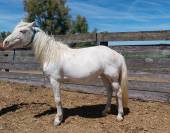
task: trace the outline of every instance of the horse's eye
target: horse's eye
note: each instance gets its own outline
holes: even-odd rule
[[[26,30],[21,30],[20,32],[24,34],[26,33]]]

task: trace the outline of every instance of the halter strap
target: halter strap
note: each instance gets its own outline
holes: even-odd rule
[[[35,35],[37,32],[35,29],[32,29],[33,33],[30,41],[27,45],[24,46],[27,47],[33,42]]]

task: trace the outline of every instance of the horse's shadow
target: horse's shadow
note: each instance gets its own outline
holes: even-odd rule
[[[4,115],[10,112],[14,112],[19,109],[22,108],[23,105],[27,105],[25,104],[22,103],[18,104],[14,104],[10,106],[3,108],[0,110],[0,116]]]
[[[77,115],[81,117],[88,118],[98,118],[103,117],[102,111],[104,110],[105,106],[105,104],[98,104],[96,105],[86,105],[73,108],[63,108],[64,114],[64,120],[71,116],[75,116]],[[56,108],[50,106],[49,104],[45,103],[36,103],[32,102],[34,103],[24,103],[14,104],[10,106],[3,108],[0,111],[0,116],[4,115],[10,112],[15,112],[15,111],[20,109],[24,107],[25,106],[29,106],[33,104],[36,105],[41,106],[45,104],[49,107],[49,109],[39,113],[33,116],[33,117],[38,118],[42,117],[47,115],[56,114]],[[117,115],[117,106],[113,104],[112,103],[111,109],[111,113],[109,114],[116,115]],[[129,109],[130,108],[124,108],[124,112],[126,116],[130,111],[129,110]]]
[[[71,116],[75,116],[77,115],[81,117],[90,118],[98,118],[103,117],[102,111],[104,110],[105,106],[105,104],[99,104],[95,105],[86,105],[78,107],[72,108],[63,108],[64,116],[64,120]],[[38,115],[34,115],[34,117],[39,118],[43,116],[52,114],[56,114],[56,108],[52,107],[51,107],[47,110],[42,112],[37,114]],[[118,111],[117,110],[117,106],[113,104],[112,103],[111,109],[111,113],[109,114],[116,115],[117,115]],[[129,109],[130,108],[124,108],[124,114],[126,115],[130,112]]]
[[[35,105],[43,105],[47,103],[37,103],[33,102],[31,103],[19,103],[11,105],[1,109],[0,112],[0,117],[10,112],[15,112],[20,109],[24,107],[24,106]],[[47,105],[49,106],[48,103]]]

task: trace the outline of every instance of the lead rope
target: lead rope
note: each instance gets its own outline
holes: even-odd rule
[[[44,71],[43,72],[43,79],[44,83],[43,84],[45,88],[46,85],[46,77]]]
[[[12,64],[14,64],[16,52],[14,48],[13,53],[13,57]]]

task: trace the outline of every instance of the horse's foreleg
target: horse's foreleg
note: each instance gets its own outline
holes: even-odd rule
[[[116,97],[118,105],[118,111],[117,120],[119,121],[123,120],[123,114],[124,116],[123,110],[122,97],[122,93],[121,88],[118,82],[113,82],[112,85],[116,92]]]
[[[55,117],[54,124],[55,126],[60,124],[61,123],[63,118],[63,114],[61,102],[60,89],[60,83],[56,80],[52,78],[50,78],[50,82],[52,86],[53,91],[55,99],[57,109],[57,113]]]
[[[107,115],[107,112],[108,114],[111,110],[111,103],[113,90],[111,84],[108,79],[104,76],[101,76],[103,83],[107,90],[107,102],[105,108],[102,113],[103,115]]]

